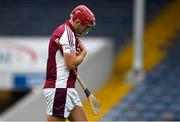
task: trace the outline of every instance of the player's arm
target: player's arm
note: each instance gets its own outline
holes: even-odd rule
[[[73,69],[77,68],[77,66],[81,64],[83,60],[86,55],[87,51],[88,50],[84,49],[80,52],[79,51],[79,55],[76,55],[76,53],[64,53],[64,59],[66,64],[69,69]]]
[[[75,51],[73,52],[70,51],[70,48],[68,44],[62,45],[64,58],[65,63],[68,68],[72,70],[73,69],[77,68],[77,66],[81,64],[83,60],[87,53],[87,49],[85,47],[81,42],[80,45],[78,53],[78,56]],[[59,42],[59,38],[58,38],[54,41],[57,43]]]

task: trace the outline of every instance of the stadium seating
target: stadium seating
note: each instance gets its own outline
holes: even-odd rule
[[[86,1],[80,1],[80,0],[68,2],[64,0],[62,1],[54,0],[48,1],[50,0],[37,0],[39,1],[31,0],[33,1],[25,0],[11,0],[5,1],[7,0],[1,0],[0,3],[0,36],[11,36],[15,35],[24,36],[49,36],[56,27],[66,19],[68,19],[71,11],[76,5],[83,4],[87,5],[95,13],[97,21],[96,27],[90,33],[90,35],[97,36],[105,36],[110,37],[114,39],[116,44],[120,49],[124,44],[128,42],[129,38],[131,38],[132,34],[133,10],[133,0],[110,0],[112,1],[106,0],[100,0],[96,1],[94,0],[90,2]],[[153,0],[147,0],[146,20],[148,21],[156,15],[157,15],[158,11],[162,9],[163,5],[164,7],[168,1],[168,0]]]
[[[155,67],[152,71],[148,73],[146,79],[139,84],[131,91],[127,97],[126,97],[115,106],[113,107],[111,111],[104,116],[103,120],[122,120],[129,121],[127,120],[144,121],[148,121],[153,120],[157,121],[176,120],[180,120],[180,99],[179,95],[180,91],[180,76],[179,78],[180,72],[180,64],[179,66],[180,58],[180,39],[179,32],[175,38],[169,41],[173,41],[173,44],[167,48],[168,52],[168,53],[165,59],[163,59],[159,65]]]

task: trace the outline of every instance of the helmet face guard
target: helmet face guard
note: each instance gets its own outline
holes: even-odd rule
[[[80,27],[79,32],[83,35],[88,34],[88,33],[93,26],[91,25],[83,25],[85,26],[81,26],[81,29]]]
[[[78,19],[80,20],[82,27],[80,30],[80,32],[84,33],[82,34],[87,34],[89,30],[92,26],[95,26],[95,20],[96,20],[94,15],[87,7],[83,5],[80,5],[78,6],[73,10],[71,14],[72,16],[73,21],[77,20]]]

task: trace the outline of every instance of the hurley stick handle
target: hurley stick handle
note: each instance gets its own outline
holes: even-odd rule
[[[89,97],[91,93],[87,87],[86,86],[84,82],[80,79],[79,75],[76,75],[76,77],[84,91],[87,97]]]
[[[99,113],[100,111],[100,103],[98,99],[97,101],[97,99],[88,89],[85,84],[80,78],[80,77],[77,73],[76,71],[75,74],[78,81],[83,89],[87,97],[90,104],[91,108],[93,112],[94,115],[95,113],[95,115]]]

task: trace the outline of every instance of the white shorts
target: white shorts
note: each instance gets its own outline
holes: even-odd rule
[[[49,115],[60,116],[66,118],[70,115],[72,109],[76,106],[82,106],[82,104],[78,95],[75,88],[45,88],[44,91],[45,101],[46,99],[47,113]]]

